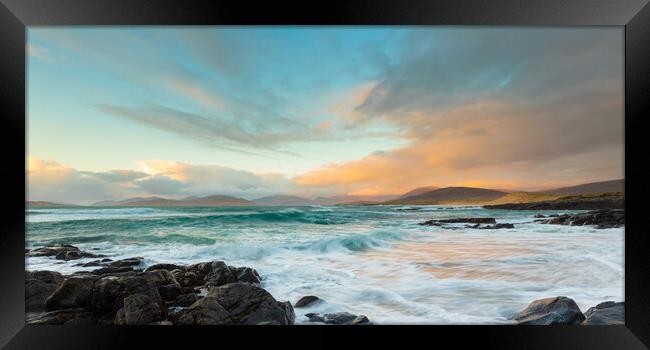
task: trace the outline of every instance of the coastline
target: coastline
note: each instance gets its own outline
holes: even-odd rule
[[[27,257],[29,270],[59,271],[63,279],[84,277],[94,284],[105,275],[113,279],[148,279],[153,265],[168,271],[181,287],[182,294],[189,294],[187,287],[196,288],[196,297],[207,297],[209,287],[214,289],[222,286],[207,286],[206,275],[198,275],[194,282],[181,282],[185,274],[175,270],[187,270],[189,266],[217,264],[212,259],[224,260],[230,274],[246,267],[260,267],[259,281],[249,285],[266,290],[275,304],[290,301],[293,306],[304,296],[313,296],[323,300],[305,308],[294,308],[294,323],[323,324],[355,320],[376,324],[514,324],[513,316],[534,299],[565,295],[576,299],[583,311],[607,301],[621,301],[617,265],[586,270],[576,258],[575,249],[594,254],[609,251],[618,244],[621,229],[611,228],[598,229],[597,223],[588,223],[583,227],[540,222],[570,215],[591,214],[564,212],[550,213],[541,218],[528,211],[518,213],[474,207],[418,207],[417,211],[403,207],[363,207],[295,208],[144,210],[102,209],[87,215],[79,211],[53,210],[36,215],[30,220]],[[175,300],[161,300],[159,319],[177,324],[168,317],[181,309],[168,309]],[[567,272],[555,277],[565,287],[543,286],[553,265]],[[524,253],[532,248],[527,242],[532,237],[552,245],[533,254]],[[65,235],[67,244],[78,246],[43,249],[43,245],[56,243],[57,231]],[[193,245],[173,243],[190,232],[201,234]],[[92,322],[116,322],[118,308],[113,315],[99,314]],[[209,229],[221,228],[228,234],[220,238],[212,232],[210,242],[203,234]],[[271,245],[253,244],[247,237],[258,239],[285,240]],[[618,264],[617,249],[612,256],[599,255],[601,261]],[[170,232],[170,240],[146,232],[162,230]],[[134,298],[131,302],[146,305],[151,303],[152,295],[148,299]],[[104,232],[117,229],[125,235],[111,238]],[[373,230],[365,232],[358,220],[367,214],[362,223],[372,225]],[[52,309],[58,314],[74,318],[74,312]],[[498,307],[490,316],[482,315],[492,304]],[[595,237],[598,246],[589,245],[586,237]],[[96,239],[83,233],[90,229],[98,235]],[[234,239],[231,252],[223,243]],[[435,225],[416,225],[432,219]],[[53,221],[52,215],[63,215],[60,221]],[[419,302],[423,298],[437,298],[431,302]],[[575,241],[567,246],[563,236]],[[565,252],[556,250],[564,247],[574,247]],[[475,298],[490,290],[480,301]],[[302,237],[294,235],[308,229]],[[235,278],[231,283],[246,283]],[[78,310],[79,317],[89,315]],[[133,240],[156,238],[152,241]],[[545,255],[551,260],[539,260]]]
[[[229,266],[224,261],[213,261],[184,266],[172,264],[156,264],[142,269],[143,258],[135,257],[114,261],[107,257],[83,265],[100,267],[90,272],[81,272],[65,275],[52,271],[25,271],[26,287],[26,322],[30,325],[201,325],[294,325],[296,316],[294,309],[327,302],[315,296],[304,296],[293,304],[289,301],[279,302],[261,286],[264,279],[254,268]],[[624,302],[604,301],[583,313],[572,299],[562,296],[533,300],[527,308],[511,316],[512,324],[525,325],[596,325],[624,323]],[[307,313],[308,323],[327,325],[373,325],[366,315],[354,315],[346,312],[326,313]],[[73,246],[49,246],[26,252],[33,255],[46,254],[62,260],[77,259],[81,256],[101,256],[95,253],[84,252]]]

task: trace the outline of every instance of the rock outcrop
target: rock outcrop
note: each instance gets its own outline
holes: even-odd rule
[[[614,228],[625,226],[625,210],[599,210],[585,213],[573,214],[565,214],[550,218],[537,220],[535,222],[546,224],[568,225],[573,226],[595,225],[597,229]]]
[[[309,313],[305,315],[309,320],[309,322],[318,322],[327,324],[342,325],[368,325],[372,324],[369,320],[365,315],[355,315],[345,312],[340,312],[336,313],[321,314],[315,313]]]
[[[444,224],[465,223],[474,224],[496,224],[496,219],[492,218],[454,218],[450,219],[446,219],[430,220],[423,222],[419,223],[419,225],[426,226],[441,226]]]
[[[594,307],[588,309],[585,313],[586,319],[580,325],[608,325],[625,324],[625,302],[618,302],[608,301],[599,304]]]
[[[50,245],[48,246],[39,248],[28,251],[24,254],[28,257],[33,257],[54,256],[58,260],[72,260],[84,258],[95,258],[104,257],[104,255],[81,251],[80,249],[74,246],[70,245]]]
[[[558,324],[567,325],[578,325],[585,320],[585,317],[574,300],[563,296],[554,297],[536,300],[529,304],[527,308],[510,318],[521,325],[554,325]]]
[[[273,321],[283,325],[289,325],[294,323],[295,315],[293,308],[289,302],[280,302],[275,299],[264,289],[245,283],[229,283],[219,287],[212,287],[208,289],[207,297],[214,297],[218,303],[224,307],[228,312],[234,323],[239,324],[256,324],[267,321]]]
[[[280,302],[259,286],[262,279],[253,268],[228,266],[223,261],[214,261],[195,264],[186,267],[174,264],[159,264],[151,266],[144,271],[133,269],[143,263],[143,258],[131,258],[114,261],[110,260],[96,260],[91,266],[104,266],[94,271],[82,271],[67,275],[49,271],[25,271],[27,324],[105,324],[130,325],[194,324],[198,325],[227,324],[268,324],[289,325],[294,323],[295,317],[292,305],[288,302]]]
[[[316,296],[308,295],[310,296],[304,296],[299,299],[294,305],[295,308],[299,308],[306,307],[313,304],[318,303],[324,301]]]

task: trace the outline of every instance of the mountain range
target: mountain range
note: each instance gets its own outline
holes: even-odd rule
[[[214,195],[199,197],[193,196],[180,199],[172,199],[157,197],[138,197],[115,201],[102,201],[94,203],[93,206],[123,206],[146,207],[185,206],[251,206],[260,205],[264,206],[301,205],[371,205],[380,204],[393,205],[437,205],[445,204],[466,205],[498,205],[512,203],[526,203],[557,200],[562,197],[624,192],[624,179],[588,183],[579,185],[534,192],[518,191],[507,191],[494,189],[469,187],[448,187],[440,188],[433,186],[419,187],[400,195],[366,196],[345,195],[341,196],[320,197],[313,199],[287,195],[273,195],[250,200],[224,195]],[[29,207],[66,206],[63,204],[40,201],[26,202]]]

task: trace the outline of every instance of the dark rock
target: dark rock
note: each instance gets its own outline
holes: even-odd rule
[[[97,323],[97,321],[89,311],[82,308],[74,308],[72,309],[58,310],[39,314],[32,317],[27,317],[26,323],[30,325],[92,325]]]
[[[478,225],[472,228],[485,229],[511,229],[515,228],[514,224],[508,223],[498,223],[494,225],[478,226]]]
[[[235,277],[238,282],[257,284],[261,283],[261,277],[256,270],[248,267],[238,267],[240,268],[229,267],[232,273]]]
[[[70,245],[50,245],[45,247],[34,249],[26,253],[26,256],[30,257],[53,256],[58,260],[73,260],[83,258],[93,258],[104,257],[103,255],[97,254],[81,251],[77,247]]]
[[[228,311],[221,306],[217,298],[208,296],[197,301],[186,310],[182,314],[178,319],[178,324],[189,325],[215,325],[232,324],[233,322]]]
[[[213,272],[204,278],[205,284],[208,286],[219,286],[231,283],[237,282],[237,278],[233,274],[228,267],[218,269]]]
[[[218,303],[226,309],[235,323],[240,324],[255,324],[268,321],[275,321],[284,325],[294,324],[295,316],[293,308],[289,302],[282,303],[273,298],[266,290],[246,283],[231,283],[218,287],[210,287],[207,294],[208,297],[215,297]]]
[[[325,322],[325,318],[323,315],[316,313],[308,313],[304,315],[309,319],[309,322]]]
[[[166,264],[162,263],[164,264],[155,264],[149,267],[144,270],[145,272],[157,270],[166,270],[170,271],[177,270],[182,270],[186,268],[183,266],[172,264]]]
[[[625,302],[618,302],[608,301],[599,304],[596,306],[588,309],[585,313],[586,319],[580,325],[611,325],[618,324],[620,325],[625,323]]]
[[[483,224],[495,224],[496,220],[493,218],[454,218],[452,219],[429,220],[424,222],[419,223],[419,225],[426,226],[441,226],[444,224],[460,223]]]
[[[100,275],[109,274],[121,273],[126,272],[133,271],[133,268],[129,266],[124,266],[120,267],[114,266],[108,266],[102,268],[91,271],[92,274]]]
[[[537,214],[533,217],[536,218],[545,218],[546,216],[541,214]]]
[[[115,320],[115,324],[120,325],[145,325],[164,320],[163,319],[164,314],[159,304],[146,295],[138,294],[126,296],[123,302],[124,306],[116,313]]]
[[[204,278],[209,275],[217,271],[222,270],[229,270],[229,269],[226,263],[222,261],[212,261],[210,262],[204,262],[195,264],[188,266],[186,270],[196,273],[200,278]]]
[[[26,279],[33,279],[41,281],[47,283],[52,284],[59,285],[63,282],[64,278],[60,273],[52,271],[42,270],[37,270],[35,271],[26,271]]]
[[[323,301],[319,298],[315,296],[310,295],[308,296],[304,296],[299,299],[294,305],[294,307],[299,308],[308,306],[314,303],[321,302]]]
[[[109,263],[108,266],[115,267],[136,266],[141,265],[144,259],[145,258],[139,257],[134,257],[132,258],[117,260]]]
[[[533,301],[526,309],[510,318],[516,321],[521,325],[552,325],[556,324],[573,325],[579,325],[585,318],[576,303],[572,299],[561,296],[542,299]]]
[[[345,312],[340,312],[338,313],[331,313],[323,315],[315,313],[309,313],[305,315],[309,320],[309,322],[319,322],[327,324],[344,325],[367,325],[371,324],[368,318],[364,315],[355,315]]]
[[[93,286],[96,280],[96,277],[70,277],[63,282],[46,300],[45,305],[45,310],[49,311],[62,309],[73,308],[86,307],[91,304]]]
[[[183,307],[188,307],[195,303],[198,299],[197,295],[194,293],[187,293],[185,294],[179,295],[173,303],[172,305],[174,306]]]
[[[41,312],[45,310],[45,303],[47,299],[59,286],[55,283],[49,283],[36,279],[27,279],[25,282],[25,312]]]
[[[133,273],[127,273],[122,275],[106,276],[102,276],[95,284],[93,290],[93,308],[99,312],[109,313],[114,312],[123,307],[123,301],[128,295],[141,294],[147,296],[154,302],[161,304],[163,299],[159,291],[159,287],[168,286],[163,288],[164,292],[169,292],[173,288],[180,288],[171,274],[165,270],[156,270],[156,271]]]
[[[173,270],[171,272],[179,284],[184,287],[195,287],[203,284],[203,278],[199,276],[196,272],[184,270]]]
[[[625,225],[625,210],[599,210],[597,211],[592,211],[587,213],[571,214],[564,214],[556,217],[543,220],[536,221],[543,224],[552,224],[576,226],[591,225],[596,225],[596,229],[613,228],[621,227]]]
[[[158,287],[158,291],[164,301],[172,301],[176,299],[181,293],[181,289],[179,285],[180,284],[168,284],[166,285],[160,286]]]

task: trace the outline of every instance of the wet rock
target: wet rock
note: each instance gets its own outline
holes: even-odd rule
[[[232,273],[235,277],[238,282],[257,284],[261,283],[261,277],[256,270],[249,267],[241,267],[237,268],[233,267],[229,267]]]
[[[186,287],[194,287],[199,286],[203,284],[203,278],[199,276],[196,272],[184,270],[173,270],[171,272],[176,280],[181,286]]]
[[[207,294],[208,297],[215,297],[217,302],[226,309],[235,323],[240,324],[257,324],[261,322],[274,321],[284,325],[289,325],[294,323],[295,315],[293,308],[289,302],[279,302],[264,289],[245,283],[231,283],[218,287],[210,287]]]
[[[95,277],[70,277],[63,282],[46,300],[45,305],[45,310],[49,311],[62,309],[73,308],[86,307],[90,305],[92,300],[92,294],[93,286],[97,278]]]
[[[174,306],[181,307],[188,307],[195,303],[198,299],[197,295],[194,293],[187,293],[178,296],[172,305]]]
[[[48,246],[35,249],[26,252],[26,256],[31,257],[54,256],[58,260],[73,260],[83,258],[92,258],[105,257],[100,254],[96,254],[82,251],[77,247],[70,245],[48,245]]]
[[[100,275],[111,274],[121,273],[126,272],[133,271],[133,268],[129,266],[115,267],[117,266],[109,266],[91,271],[92,274]]]
[[[164,313],[157,301],[151,299],[149,296],[140,294],[136,294],[125,297],[123,302],[124,306],[116,313],[115,320],[115,324],[120,325],[146,325],[162,321]]]
[[[294,307],[298,308],[305,307],[318,302],[322,302],[322,299],[319,298],[315,296],[310,295],[308,296],[304,296],[299,299],[294,305]]]
[[[144,260],[144,258],[140,257],[134,257],[132,258],[117,260],[109,263],[108,266],[113,267],[124,267],[131,266],[129,267],[141,265]]]
[[[508,223],[498,223],[494,225],[479,226],[479,224],[476,225],[471,228],[484,229],[511,229],[515,228],[514,224]]]
[[[26,323],[30,325],[92,325],[97,323],[97,321],[89,311],[82,308],[73,308],[71,309],[59,310],[43,313],[27,318]]]
[[[625,225],[625,210],[599,210],[597,211],[592,211],[587,213],[571,214],[564,214],[553,218],[547,219],[537,220],[538,223],[547,224],[568,225],[572,226],[595,225],[597,229],[613,228],[622,227]]]
[[[40,270],[36,270],[34,271],[26,271],[25,279],[32,279],[41,281],[46,283],[58,285],[62,283],[64,279],[63,275],[59,273],[54,271]]]
[[[340,312],[338,313],[329,313],[324,315],[316,313],[309,313],[305,315],[309,320],[309,322],[319,322],[327,324],[344,325],[367,325],[372,324],[369,320],[365,315],[355,315],[345,312]]]
[[[586,319],[580,325],[604,325],[625,324],[625,302],[618,302],[608,301],[599,304],[595,307],[589,308],[585,314]]]
[[[45,310],[45,303],[47,299],[59,286],[55,283],[48,283],[41,280],[33,279],[27,279],[25,282],[25,312],[41,312]]]
[[[553,325],[557,324],[570,325],[579,325],[585,318],[575,301],[563,296],[536,300],[529,304],[527,308],[510,318],[516,321],[521,325]]]
[[[168,301],[172,301],[176,299],[181,293],[181,289],[179,285],[177,284],[169,284],[161,286],[158,287],[158,291],[163,300]]]
[[[450,219],[429,220],[424,222],[419,223],[419,225],[426,226],[441,226],[444,224],[462,223],[479,224],[496,224],[496,220],[493,218],[454,218]]]
[[[144,270],[145,272],[157,270],[166,270],[170,271],[177,270],[183,270],[186,268],[183,266],[172,264],[167,264],[163,263],[161,264],[155,264],[149,267]]]
[[[231,283],[237,282],[236,278],[227,266],[224,268],[218,269],[213,272],[204,278],[206,286],[219,286]]]
[[[217,298],[208,296],[194,303],[186,310],[182,314],[178,319],[177,323],[185,325],[215,325],[232,324],[233,322],[227,310],[220,305]]]
[[[135,273],[128,273],[123,275],[103,276],[95,283],[93,290],[93,308],[99,312],[110,313],[114,313],[119,309],[123,307],[123,302],[127,296],[138,294],[145,295],[155,302],[161,304],[163,299],[159,291],[159,287],[172,285],[175,287],[164,287],[166,293],[168,288],[180,288],[169,271],[161,270],[156,271]]]
[[[534,215],[534,218],[545,218],[546,216],[541,214],[538,214]]]

